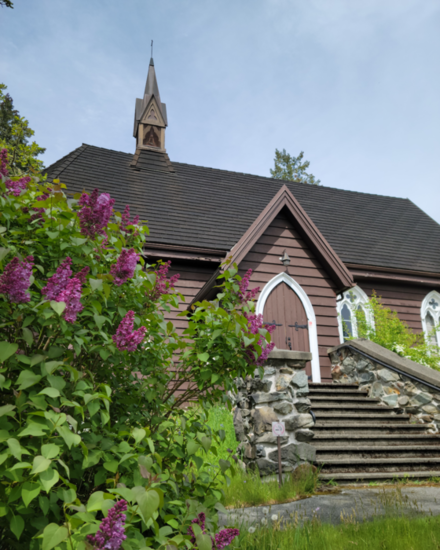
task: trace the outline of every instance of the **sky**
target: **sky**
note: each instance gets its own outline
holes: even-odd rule
[[[20,114],[28,119],[39,145],[47,148],[43,160],[47,166],[84,143],[134,154],[133,124],[135,97],[142,97],[150,58],[150,41],[154,38],[154,59],[162,102],[167,104],[166,148],[171,160],[270,177],[276,147],[296,156],[303,150],[311,171],[324,185],[349,190],[408,198],[440,223],[440,1],[434,0],[167,0],[14,0],[14,9],[0,8],[0,81],[6,84]]]

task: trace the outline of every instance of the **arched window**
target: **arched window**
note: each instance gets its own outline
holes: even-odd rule
[[[430,344],[437,346],[440,346],[440,331],[438,327],[440,320],[440,294],[436,291],[432,291],[423,299],[421,310],[421,315],[423,330]]]
[[[337,303],[338,320],[340,339],[341,343],[350,337],[358,337],[358,330],[356,316],[356,311],[358,311],[365,316],[368,323],[374,326],[374,320],[371,311],[366,306],[368,303],[368,297],[360,287],[356,286],[351,289],[343,293],[342,298]]]

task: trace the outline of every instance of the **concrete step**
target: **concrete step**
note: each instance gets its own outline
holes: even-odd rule
[[[354,433],[356,434],[361,433],[371,435],[396,434],[404,434],[408,437],[413,437],[409,434],[420,432],[418,433],[424,433],[427,428],[426,424],[408,424],[403,422],[397,423],[382,423],[374,421],[370,422],[349,422],[348,420],[344,422],[321,421],[316,423],[312,429],[316,435],[323,433],[330,435],[334,434],[339,437]]]
[[[339,467],[361,465],[364,467],[373,466],[377,466],[381,467],[390,466],[392,467],[398,464],[405,464],[409,465],[430,463],[433,464],[440,464],[440,458],[438,455],[434,457],[397,458],[399,457],[387,458],[365,458],[361,457],[351,458],[345,458],[321,460],[316,461],[316,465],[322,465],[335,467]]]
[[[359,384],[347,384],[343,383],[339,384],[329,383],[317,383],[309,382],[309,385],[308,383],[310,389],[348,389],[359,388]]]
[[[369,459],[398,459],[419,458],[424,459],[428,457],[440,459],[440,448],[435,446],[424,446],[392,445],[380,446],[379,445],[370,447],[362,446],[342,446],[338,447],[334,446],[327,447],[315,446],[317,452],[316,459],[317,463],[327,463],[330,461],[340,462],[341,460],[362,458]]]
[[[322,446],[329,448],[334,447],[361,446],[369,448],[388,445],[393,446],[405,446],[409,448],[420,445],[440,448],[440,437],[432,434],[418,433],[412,433],[398,434],[392,433],[388,434],[366,433],[331,433],[322,432],[314,434],[316,435],[310,443],[315,447]]]
[[[332,394],[330,395],[319,395],[313,396],[309,395],[309,399],[311,400],[312,404],[315,403],[319,404],[322,403],[330,403],[334,402],[343,403],[347,402],[351,404],[352,403],[376,403],[380,402],[380,398],[369,398],[365,396],[357,396],[359,395],[348,396],[344,395],[340,396],[335,396]]]
[[[314,388],[309,387],[309,395],[348,395],[361,396],[363,395],[368,396],[368,391],[364,390],[360,390],[355,388],[349,389],[338,389],[340,388],[334,390],[329,388],[326,389]]]
[[[409,415],[401,414],[403,415],[389,414],[387,410],[383,413],[376,412],[374,413],[356,413],[350,412],[346,414],[340,412],[322,412],[312,409],[317,420],[328,420],[332,419],[347,422],[351,420],[360,422],[365,421],[365,422],[372,421],[403,423],[408,422],[410,418]]]
[[[433,470],[419,471],[415,470],[408,472],[404,470],[396,471],[391,477],[389,473],[381,472],[375,472],[339,473],[321,473],[318,478],[323,481],[335,481],[341,484],[345,484],[354,483],[358,481],[363,481],[367,482],[372,481],[377,481],[393,479],[406,479],[409,477],[413,480],[431,478],[440,478],[440,470]]]
[[[317,410],[336,410],[340,411],[363,410],[371,410],[382,413],[393,412],[395,414],[395,409],[385,406],[376,404],[378,402],[370,402],[363,398],[360,402],[346,402],[340,403],[340,401],[333,403],[312,401],[312,408],[314,412]]]

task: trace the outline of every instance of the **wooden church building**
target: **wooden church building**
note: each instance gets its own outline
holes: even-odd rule
[[[274,338],[277,348],[312,352],[313,359],[308,368],[314,382],[331,381],[331,366],[326,350],[344,340],[343,327],[356,336],[355,310],[362,308],[373,291],[415,331],[428,333],[440,344],[440,334],[434,337],[431,330],[440,320],[440,226],[409,200],[330,188],[174,162],[166,153],[165,140],[168,123],[166,107],[160,96],[153,60],[151,60],[144,95],[136,100],[133,133],[136,143],[134,155],[84,144],[48,168],[48,181],[58,178],[67,185],[67,193],[97,188],[116,199],[115,207],[121,212],[128,203],[132,214],[148,221],[150,236],[145,247],[145,256],[152,263],[160,259],[173,261],[170,274],[181,273],[176,289],[186,297],[181,309],[187,308],[192,301],[212,296],[220,265],[227,257],[232,257],[243,275],[250,267],[253,271],[251,285],[260,287],[257,309],[267,323],[276,323]],[[184,328],[184,321],[175,314],[168,314],[177,327]]]

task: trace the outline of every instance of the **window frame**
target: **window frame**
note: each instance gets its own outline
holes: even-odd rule
[[[423,331],[427,342],[429,343],[429,332],[427,324],[426,319],[428,312],[430,313],[434,321],[434,325],[438,325],[440,321],[440,293],[435,290],[431,290],[425,297],[422,302],[421,309],[421,318]],[[437,346],[440,346],[440,327],[436,332]],[[438,303],[434,308],[430,303],[432,299]],[[438,309],[435,308],[438,306]]]
[[[365,314],[367,322],[374,327],[374,317],[370,309],[362,307],[369,302],[369,296],[357,285],[341,294],[342,298],[336,302],[336,306],[338,321],[338,326],[340,341],[343,344],[345,340],[344,335],[342,313],[342,309],[346,304],[351,313],[352,336],[356,338],[358,337],[358,327],[355,313],[358,309],[359,306],[361,306]]]

